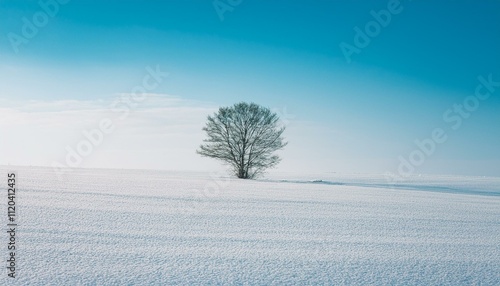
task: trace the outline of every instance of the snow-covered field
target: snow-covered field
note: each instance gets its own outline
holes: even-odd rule
[[[18,212],[20,223],[18,234],[18,279],[9,279],[4,269],[0,285],[191,285],[214,284],[296,285],[367,285],[500,285],[500,178],[474,177],[421,176],[389,187],[382,176],[321,174],[309,176],[275,175],[256,181],[230,179],[226,176],[184,172],[77,169],[60,181],[50,168],[4,167],[0,168],[3,174],[13,170],[18,174]],[[7,257],[7,237],[4,230],[0,243],[3,262]],[[2,208],[6,211],[7,199],[3,195]],[[5,194],[6,178],[1,188]],[[6,215],[1,226],[6,227]]]

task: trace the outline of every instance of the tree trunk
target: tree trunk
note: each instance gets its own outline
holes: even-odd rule
[[[240,166],[239,167],[238,174],[238,178],[246,179],[247,177],[245,175],[244,166],[242,165]]]

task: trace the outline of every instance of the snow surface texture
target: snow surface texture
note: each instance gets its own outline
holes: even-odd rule
[[[60,181],[51,168],[2,167],[1,172],[18,171],[18,212],[20,224],[18,232],[18,279],[8,278],[4,269],[0,285],[172,285],[242,284],[259,285],[367,285],[500,285],[500,178],[468,177],[418,177],[390,186],[382,176],[320,174],[308,177],[276,176],[256,181],[230,179],[225,175],[172,172],[117,170],[74,170]],[[7,259],[7,237],[4,230],[1,240],[2,260]],[[2,209],[6,210],[6,196],[2,196]],[[1,188],[5,194],[6,178]],[[6,215],[1,223],[5,229]]]

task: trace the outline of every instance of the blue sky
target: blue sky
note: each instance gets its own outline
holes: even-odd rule
[[[196,155],[194,151],[201,142],[204,118],[219,106],[244,101],[253,101],[277,110],[286,117],[288,146],[282,153],[283,161],[278,170],[322,172],[398,173],[402,158],[408,160],[413,151],[419,150],[414,141],[430,138],[433,130],[441,127],[449,138],[416,167],[414,173],[485,175],[500,176],[500,91],[495,91],[475,109],[456,131],[443,118],[444,112],[475,94],[479,76],[500,81],[500,1],[494,1],[336,1],[243,1],[224,13],[222,21],[212,1],[70,1],[57,5],[57,10],[30,39],[13,49],[12,34],[23,36],[23,17],[32,23],[36,14],[43,10],[38,1],[0,1],[2,20],[0,27],[0,108],[4,109],[0,159],[0,163],[44,165],[63,161],[66,146],[77,146],[83,130],[91,129],[108,112],[107,106],[121,94],[128,93],[143,80],[147,67],[158,67],[169,74],[168,78],[152,91],[151,100],[138,106],[127,120],[82,162],[82,167],[129,167],[169,169],[210,169],[219,167],[217,163]],[[399,12],[370,39],[370,43],[348,62],[339,45],[344,42],[353,45],[357,27],[364,31],[367,24],[374,20],[373,11],[378,13],[396,4]],[[67,123],[32,127],[51,118]],[[150,116],[162,108],[178,116]],[[25,143],[13,143],[9,135],[14,135]],[[171,126],[164,130],[154,126]]]

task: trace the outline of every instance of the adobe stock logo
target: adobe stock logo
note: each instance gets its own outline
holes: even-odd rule
[[[431,132],[431,136],[422,140],[415,140],[416,148],[410,152],[408,156],[398,156],[399,164],[396,175],[389,172],[385,174],[387,182],[392,184],[400,182],[414,174],[416,168],[424,164],[428,157],[432,156],[438,148],[438,146],[444,144],[448,139],[448,134],[444,128],[436,128]],[[473,113],[477,111],[481,104],[492,96],[500,86],[500,81],[494,81],[492,73],[486,77],[482,76],[478,76],[479,83],[476,87],[474,95],[470,95],[464,98],[462,102],[453,104],[453,106],[445,111],[442,116],[444,122],[451,125],[448,127],[453,131],[459,130],[465,120],[471,117]]]
[[[381,33],[382,29],[387,27],[391,23],[393,16],[399,14],[404,10],[399,0],[390,0],[387,4],[387,8],[377,12],[373,10],[369,12],[373,19],[365,24],[364,30],[357,26],[354,27],[355,34],[353,38],[353,45],[342,41],[339,46],[348,64],[352,62],[351,56],[354,54],[358,54],[371,43],[372,39],[376,37]]]
[[[233,11],[235,7],[239,6],[243,1],[244,0],[214,0],[212,3],[213,6],[221,22],[224,21],[224,14],[227,12],[231,12]]]
[[[72,146],[68,145],[65,148],[66,153],[64,162],[53,161],[51,165],[59,180],[62,180],[65,173],[69,172],[74,168],[78,168],[86,158],[90,156],[106,139],[109,135],[115,131],[115,123],[124,120],[130,115],[133,110],[138,108],[139,104],[145,101],[150,92],[157,88],[164,80],[168,75],[168,73],[161,71],[158,64],[155,70],[149,66],[145,67],[147,73],[143,76],[141,84],[132,88],[131,93],[122,94],[111,103],[108,108],[112,112],[120,115],[115,118],[106,117],[99,120],[97,126],[89,130],[83,130],[81,140],[76,144]]]
[[[16,33],[12,32],[8,33],[7,36],[12,47],[15,53],[19,53],[19,47],[24,44],[28,44],[30,40],[34,38],[39,32],[39,31],[49,23],[49,19],[55,17],[58,13],[60,9],[60,5],[68,4],[69,0],[41,0],[37,3],[40,7],[42,9],[34,13],[30,20],[26,16],[21,19],[23,23],[20,35]]]

